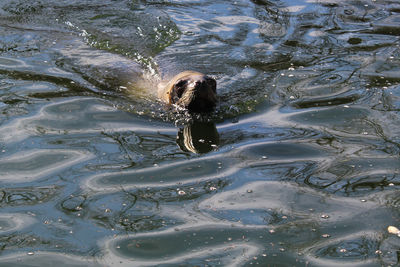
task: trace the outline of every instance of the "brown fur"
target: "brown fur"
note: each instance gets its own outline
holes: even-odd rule
[[[199,72],[193,71],[184,71],[175,76],[166,84],[160,84],[158,92],[159,98],[170,104],[175,104],[194,112],[210,112],[215,106],[217,101],[216,88],[216,81],[212,78],[205,75]]]

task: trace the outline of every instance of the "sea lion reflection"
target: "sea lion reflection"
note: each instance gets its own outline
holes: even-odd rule
[[[206,153],[217,149],[219,144],[219,135],[215,125],[215,123],[207,122],[193,122],[179,129],[177,137],[177,143],[182,151],[189,151],[195,153]]]

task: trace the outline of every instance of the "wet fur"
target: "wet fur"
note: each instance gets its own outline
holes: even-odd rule
[[[205,75],[199,72],[193,71],[184,71],[175,76],[167,83],[160,83],[158,87],[158,97],[168,104],[174,104],[195,112],[208,112],[214,109],[217,101],[216,88],[216,81],[212,78]]]

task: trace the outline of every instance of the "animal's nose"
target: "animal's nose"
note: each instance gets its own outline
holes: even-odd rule
[[[190,82],[189,86],[193,88],[197,88],[201,86],[201,82],[197,80],[195,81]]]
[[[200,79],[195,81],[194,80],[193,85],[196,87],[204,87],[202,86],[206,85],[206,80],[202,79]]]

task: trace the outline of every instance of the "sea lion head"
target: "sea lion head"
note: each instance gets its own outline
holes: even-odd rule
[[[216,105],[217,101],[216,88],[216,83],[215,79],[201,73],[192,71],[186,71],[177,75],[168,83],[167,88],[168,100],[170,104],[174,104],[178,105],[187,109],[191,112],[208,112],[214,109]]]

